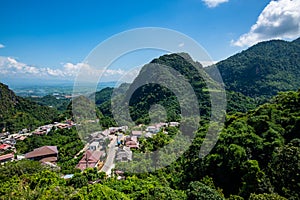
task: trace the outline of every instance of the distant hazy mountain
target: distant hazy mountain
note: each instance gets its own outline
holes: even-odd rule
[[[7,85],[0,83],[0,130],[4,129],[11,131],[16,131],[24,129],[22,128],[27,128],[32,129],[39,125],[50,122],[57,117],[57,111],[49,107],[41,106],[36,103],[30,101],[21,97],[15,95],[13,91],[9,89]]]
[[[275,40],[259,43],[242,52],[232,56],[216,64],[219,69],[226,87],[229,90],[243,93],[245,95],[252,97],[259,97],[263,96],[268,97],[275,95],[279,91],[297,90],[300,86],[300,38],[291,42],[279,40]],[[206,70],[207,71],[211,70],[210,66]]]

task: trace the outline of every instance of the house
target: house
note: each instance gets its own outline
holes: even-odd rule
[[[119,127],[110,127],[109,130],[110,134],[114,134],[118,132],[122,132],[125,133],[126,131],[127,129],[128,131],[128,126],[123,126]]]
[[[25,153],[25,158],[28,159],[34,160],[42,162],[48,162],[53,163],[57,162],[58,157],[58,153],[57,146],[45,146],[38,148],[33,150],[33,151],[26,154]]]
[[[8,132],[1,132],[0,135],[0,137],[4,137],[4,138],[9,135],[11,134]]]
[[[128,130],[128,126],[121,126],[120,128],[123,133],[124,131],[124,133]]]
[[[34,132],[31,134],[38,135],[44,135],[48,133],[46,131],[38,130]]]
[[[0,147],[0,151],[5,151],[10,149],[13,147],[9,144],[1,144]]]
[[[131,136],[135,136],[139,138],[140,137],[142,136],[143,132],[144,131],[140,131],[134,130],[131,132]]]
[[[169,126],[174,127],[175,127],[179,126],[179,122],[169,122]]]
[[[116,161],[121,162],[131,161],[132,159],[132,152],[129,147],[124,146],[120,148],[119,147],[116,153]]]
[[[1,155],[0,158],[0,163],[3,163],[11,161],[14,159],[14,153],[8,153],[10,154]]]
[[[99,134],[94,137],[94,141],[96,141],[100,143],[100,144],[103,143],[104,143],[106,137],[101,134]]]
[[[105,152],[103,151],[93,151],[87,150],[82,158],[76,166],[76,168],[81,170],[82,171],[86,169],[87,168],[92,168],[97,167],[101,159],[105,156]]]
[[[126,138],[125,146],[131,148],[129,149],[135,148],[133,149],[138,149],[139,147],[139,143],[137,139],[137,136],[132,136],[130,137],[131,136],[127,137]]]
[[[153,136],[153,134],[149,132],[148,132],[146,133],[145,134],[145,138],[152,138]]]
[[[22,141],[24,140],[28,137],[26,136],[21,136],[16,139]]]
[[[169,125],[166,123],[161,122],[154,125],[158,130],[159,130],[164,127],[167,127]]]
[[[109,132],[110,134],[114,134],[119,131],[119,127],[109,127]]]
[[[47,134],[52,130],[50,129],[54,126],[52,125],[45,125],[43,126],[42,126],[35,130],[36,131],[32,133],[36,135],[42,135]]]
[[[148,126],[146,129],[146,131],[152,133],[152,134],[156,134],[159,130],[160,129],[154,126]]]
[[[95,151],[100,149],[100,143],[96,141],[95,141],[90,144],[88,149],[91,151]]]
[[[102,133],[102,134],[104,137],[108,137],[109,133],[110,135],[110,130],[109,129],[105,129]]]

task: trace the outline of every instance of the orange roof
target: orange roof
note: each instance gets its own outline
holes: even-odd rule
[[[58,154],[57,146],[45,146],[38,148],[33,150],[33,151],[26,154],[25,153],[25,158],[31,158],[43,156],[47,155]]]

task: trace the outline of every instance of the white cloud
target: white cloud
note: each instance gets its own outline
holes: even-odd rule
[[[73,76],[75,77],[78,73],[81,68],[89,68],[89,66],[87,64],[83,63],[79,63],[75,64],[71,63],[67,63],[63,64],[63,70],[65,75],[68,76]]]
[[[23,74],[37,74],[39,70],[36,68],[32,66],[29,66],[23,63],[18,62],[16,59],[9,57],[0,57],[0,74],[7,74],[11,73],[16,74],[18,73]]]
[[[252,26],[249,32],[240,36],[238,40],[234,41],[230,41],[233,45],[242,47],[245,46],[250,46],[262,41],[273,39],[294,39],[300,36],[300,0],[277,0],[279,1],[272,0],[264,9],[258,18],[256,23]]]
[[[4,45],[0,43],[0,49],[2,48],[6,48],[5,47]]]
[[[108,69],[104,71],[101,69],[93,68],[85,63],[75,63],[77,64],[69,63],[63,63],[60,69],[56,69],[45,67],[41,67],[41,68],[33,66],[28,65],[24,63],[20,62],[13,58],[9,57],[0,57],[0,78],[2,74],[6,77],[11,76],[16,77],[20,77],[25,78],[23,77],[38,78],[56,78],[66,80],[74,80],[80,71],[80,80],[85,81],[98,81],[101,74],[108,80],[117,80],[128,72],[122,69]]]
[[[228,2],[230,0],[202,0],[209,8],[213,8],[218,6],[220,4]]]
[[[186,44],[182,42],[182,43],[179,44],[178,47],[182,47]]]
[[[217,63],[219,61],[200,61],[200,63],[201,63],[203,67],[207,67]]]

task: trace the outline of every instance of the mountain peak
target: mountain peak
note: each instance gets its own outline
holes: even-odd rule
[[[272,96],[280,91],[295,90],[300,88],[300,82],[299,78],[300,74],[300,62],[299,64],[300,57],[299,44],[300,38],[292,42],[289,42],[281,40],[272,40],[259,43],[242,52],[232,56],[216,64],[217,65],[227,89],[233,91],[240,92],[245,95],[253,97],[262,96]]]

